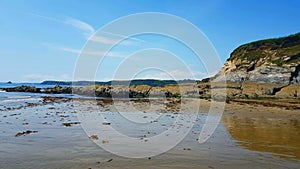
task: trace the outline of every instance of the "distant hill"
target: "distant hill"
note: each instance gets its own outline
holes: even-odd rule
[[[73,83],[71,82],[57,81],[43,81],[43,82],[39,84],[44,85],[70,85]]]
[[[128,86],[139,85],[146,85],[154,87],[158,86],[162,87],[166,85],[174,84],[189,83],[196,83],[196,81],[194,80],[182,80],[178,81],[172,80],[163,80],[145,79],[135,79],[135,80],[128,81],[130,80],[122,81],[112,81],[104,82],[94,81],[96,82],[90,81],[79,81],[73,82],[55,81],[44,81],[40,84],[45,85],[68,85],[81,86],[98,85],[124,85]]]
[[[278,38],[269,39],[257,41],[245,44],[240,46],[233,51],[221,70],[214,78],[221,80],[225,78],[220,76],[222,74],[226,74],[226,80],[236,82],[250,81],[254,82],[277,83],[287,84],[296,83],[300,83],[300,78],[299,74],[300,66],[300,32],[289,36]]]

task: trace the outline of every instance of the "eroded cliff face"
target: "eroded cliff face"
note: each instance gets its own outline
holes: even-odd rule
[[[225,80],[233,82],[248,82],[269,83],[292,84],[300,84],[300,77],[299,73],[300,69],[300,33],[290,36],[281,38],[264,40],[250,43],[241,46],[236,49],[231,53],[230,58],[226,62],[219,73],[215,77],[216,80]],[[219,76],[223,74],[226,76]]]
[[[224,74],[226,78],[227,81],[238,82],[242,82],[246,81],[264,83],[274,83],[289,84],[300,83],[299,68],[300,68],[299,63],[287,64],[283,66],[278,66],[274,64],[268,62],[260,61],[262,63],[245,63],[246,61],[237,60],[230,61],[230,60],[225,63],[225,64],[219,74]],[[251,66],[242,66],[240,65],[241,61],[244,64],[248,64]],[[225,80],[223,76],[222,78],[224,79],[220,79],[217,75],[217,80]]]

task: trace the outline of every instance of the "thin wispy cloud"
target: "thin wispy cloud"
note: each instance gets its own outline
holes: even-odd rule
[[[88,36],[92,35],[95,31],[95,29],[89,24],[81,20],[70,17],[64,17],[58,18],[50,17],[34,13],[30,13],[28,14],[37,17],[54,22],[57,22],[63,24],[69,25],[83,32],[83,33],[86,37],[88,34]]]
[[[79,54],[86,55],[96,56],[103,57],[101,56],[115,57],[122,58],[126,57],[126,55],[122,53],[116,52],[109,52],[93,50],[88,50],[90,51],[85,50],[83,51],[75,49],[69,48],[62,47],[58,48],[58,49],[65,52],[73,53],[79,55]]]
[[[57,50],[74,54],[79,55],[79,54],[86,55],[102,57],[103,56],[112,57],[123,58],[127,57],[127,54],[120,52],[110,52],[98,50],[94,49],[96,50],[89,49],[91,50],[81,50],[72,48],[57,46],[53,44],[47,43],[43,43],[42,45],[50,49],[52,49]]]
[[[41,15],[37,14],[30,13],[30,15],[44,19],[62,24],[68,25],[76,29],[82,33],[87,39],[95,43],[102,45],[112,45],[117,43],[121,40],[124,40],[117,45],[124,45],[129,46],[140,43],[146,43],[143,40],[122,35],[113,33],[100,31],[95,34],[96,31],[94,27],[86,22],[85,22],[81,20],[69,17],[63,17],[59,19]],[[87,51],[88,50],[80,51],[82,50],[66,47],[62,47],[58,45],[54,45],[50,43],[44,43],[43,45],[49,48],[79,55],[79,54],[95,56],[104,56],[122,58],[126,57],[127,55],[121,52],[108,52],[95,49],[94,49]]]
[[[96,35],[91,38],[90,39],[91,41],[103,44],[111,45],[116,43],[121,40],[119,39],[110,38],[103,36],[98,36]],[[127,45],[131,45],[132,43],[128,41],[124,41],[120,44]]]
[[[95,31],[95,30],[92,26],[85,22],[80,20],[68,17],[67,16],[64,22],[66,24],[68,24],[84,32],[84,34],[88,36],[92,35]]]
[[[147,42],[146,41],[136,38],[131,37],[118,34],[108,32],[100,31],[102,32],[97,32],[94,36],[90,38],[91,41],[109,45],[114,44],[121,40],[125,40],[120,43],[122,45],[132,45],[136,42],[143,43]]]
[[[27,13],[32,16],[41,18],[47,20],[55,22],[60,22],[61,23],[64,21],[55,18],[42,15],[35,13]]]
[[[97,43],[109,45],[114,44],[120,40],[121,39],[127,39],[121,43],[119,44],[122,45],[133,45],[135,41],[136,42],[144,42],[146,41],[136,38],[134,38],[118,34],[107,32],[98,32],[97,35],[93,35],[96,32],[95,28],[91,25],[84,21],[75,18],[69,17],[64,17],[58,18],[50,17],[34,13],[28,13],[31,15],[37,17],[54,22],[58,22],[59,23],[68,25],[78,30],[88,39],[92,41]]]
[[[146,41],[141,39],[132,37],[126,36],[119,34],[108,32],[102,31],[100,32],[105,34],[114,36],[119,37],[126,39],[128,38],[129,39],[136,41],[142,42],[146,42]]]

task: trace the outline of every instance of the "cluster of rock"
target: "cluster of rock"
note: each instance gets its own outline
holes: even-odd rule
[[[199,84],[200,97],[206,97],[210,98],[212,95],[212,91],[217,94],[222,94],[224,95],[223,91],[227,92],[225,94],[227,98],[294,98],[299,99],[300,97],[300,84],[290,84],[290,85],[274,83],[264,83],[248,82],[244,82],[240,83],[232,82],[221,83],[215,82],[217,83],[205,83]]]
[[[144,98],[179,97],[209,98],[220,98],[224,99],[224,97],[229,98],[300,98],[300,84],[290,84],[290,85],[274,83],[266,83],[244,82],[240,83],[234,82],[205,82],[201,83],[192,83],[172,85],[167,85],[162,87],[156,86],[156,87],[145,85],[122,86],[98,85],[94,85],[81,87],[59,86],[55,86],[51,88],[42,89],[28,86],[23,86],[12,88],[2,89],[8,92],[29,92],[36,93],[59,94],[76,94],[88,96],[104,97],[111,98],[111,97],[118,98]]]
[[[299,75],[300,67],[300,33],[281,38],[263,40],[246,44],[239,47],[232,52],[229,59],[226,62],[219,73],[215,76],[215,80],[225,80],[233,82],[245,82],[268,83],[291,84],[296,84],[300,83],[300,73]]]
[[[37,93],[41,93],[41,89],[39,88],[34,87],[30,86],[17,86],[19,87],[9,88],[2,88],[1,90],[8,92],[26,92]]]
[[[56,94],[71,94],[72,92],[72,87],[68,86],[59,86],[57,85],[52,88],[47,88],[43,89],[32,86],[23,86],[25,85],[11,88],[2,88],[1,90],[8,92],[22,92],[39,93]]]
[[[299,73],[300,69],[300,60],[296,63],[292,63],[279,66],[266,60],[268,58],[261,58],[256,62],[252,63],[252,61],[239,59],[235,60],[229,60],[225,63],[220,72],[216,75],[215,80],[220,81],[224,80],[232,82],[244,82],[246,81],[260,83],[268,83],[291,84],[295,84],[300,83],[300,77]],[[219,76],[223,74],[225,76]],[[299,57],[300,58],[300,54]]]
[[[141,85],[123,86],[119,85],[115,86],[103,85],[97,85],[73,88],[73,92],[75,94],[92,96],[103,97],[128,98],[144,98],[151,97],[155,98],[156,97],[181,97],[179,96],[196,97],[198,94],[198,87],[195,83],[195,85],[167,85],[162,87],[156,86]]]
[[[71,94],[72,92],[72,87],[68,86],[62,86],[56,85],[52,88],[48,88],[44,89],[44,91],[42,92],[49,94]]]

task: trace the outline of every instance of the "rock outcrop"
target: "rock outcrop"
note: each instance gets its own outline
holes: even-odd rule
[[[268,83],[291,84],[296,84],[300,83],[300,77],[299,73],[300,69],[300,33],[286,37],[273,39],[263,40],[246,44],[239,47],[232,52],[229,59],[226,62],[219,73],[215,76],[215,80],[225,80],[233,82],[245,82]],[[219,76],[224,75],[226,76]]]
[[[43,93],[54,94],[71,94],[72,92],[72,87],[68,86],[62,86],[56,85],[52,88],[46,88],[43,92]]]
[[[279,98],[300,98],[300,84],[292,84],[294,85],[290,85],[283,88],[279,91],[276,93],[276,97]]]
[[[72,92],[72,87],[68,86],[61,86],[55,85],[55,86],[51,88],[47,88],[43,89],[32,86],[23,86],[25,85],[11,88],[1,88],[1,90],[8,92],[22,92],[39,93],[56,94],[71,94]]]
[[[30,86],[17,86],[19,87],[7,88],[6,88],[1,89],[7,92],[26,92],[37,93],[41,93],[41,89],[39,88],[34,87]]]
[[[73,93],[75,94],[92,96],[103,97],[126,98],[143,98],[154,97],[152,98],[159,97],[178,97],[182,96],[187,97],[198,97],[199,95],[199,91],[197,84],[183,84],[177,85],[179,84],[175,85],[167,85],[162,87],[158,86],[152,87],[154,86],[142,85],[123,86],[121,85],[112,86],[106,85],[96,85],[81,87],[74,87],[73,89]]]

